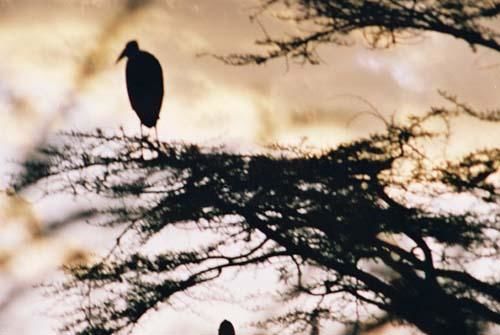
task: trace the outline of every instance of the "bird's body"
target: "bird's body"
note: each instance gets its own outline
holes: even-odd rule
[[[151,53],[141,51],[137,56],[129,58],[126,67],[126,78],[128,95],[133,109],[137,114],[142,124],[150,128],[155,127],[160,113],[164,93],[163,84],[163,74],[161,66],[157,59]]]
[[[145,51],[140,50],[136,41],[130,41],[118,59],[118,61],[122,58],[127,56],[126,75],[127,91],[131,105],[139,118],[141,123],[141,134],[143,125],[150,128],[155,127],[158,121],[164,95],[163,74],[162,68],[158,60],[151,54]]]

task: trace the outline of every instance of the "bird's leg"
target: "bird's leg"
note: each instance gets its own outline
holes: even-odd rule
[[[160,151],[160,143],[158,135],[157,126],[156,124],[155,126],[155,131],[156,139],[158,144],[158,148]]]
[[[140,123],[140,136],[141,134],[140,138],[141,152],[142,158],[144,158],[143,143],[143,132],[142,123]]]

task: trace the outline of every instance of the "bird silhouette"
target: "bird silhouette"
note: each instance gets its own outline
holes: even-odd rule
[[[231,322],[227,320],[223,320],[220,325],[218,331],[218,335],[235,335],[235,331],[233,326]]]
[[[156,136],[158,143],[157,122],[159,118],[164,92],[162,67],[157,59],[151,54],[140,49],[137,41],[133,40],[128,42],[126,46],[118,58],[117,64],[122,58],[127,57],[126,72],[126,81],[128,94],[131,105],[140,120],[141,134],[141,140],[143,137],[142,124],[149,128],[154,127]]]

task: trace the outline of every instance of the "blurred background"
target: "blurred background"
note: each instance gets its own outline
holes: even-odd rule
[[[83,222],[70,227],[57,227],[57,217],[71,213],[72,202],[68,200],[63,210],[44,199],[23,197],[8,189],[9,176],[16,171],[16,165],[38,145],[60,130],[91,130],[98,127],[108,132],[117,132],[121,128],[128,135],[139,134],[139,121],[129,104],[125,84],[125,62],[115,63],[126,42],[136,38],[141,48],[154,54],[164,67],[165,97],[158,126],[160,140],[193,142],[246,150],[277,143],[309,146],[313,148],[328,148],[382,129],[383,123],[370,116],[354,117],[370,108],[357,97],[365,98],[387,117],[403,118],[411,114],[421,114],[431,107],[447,104],[436,92],[441,88],[479,109],[494,109],[500,105],[500,68],[494,54],[482,49],[474,53],[464,42],[438,34],[427,34],[413,43],[384,50],[370,50],[361,38],[353,37],[358,43],[349,47],[322,47],[319,51],[324,63],[318,66],[304,66],[277,60],[263,66],[231,67],[209,57],[197,57],[201,53],[225,54],[260,50],[252,43],[264,34],[260,26],[248,18],[258,4],[258,0],[70,0],[0,0],[0,123],[3,127],[0,145],[0,334],[53,334],[57,325],[37,284],[58,277],[56,270],[60,265],[87,258],[107,248],[111,242],[98,228],[86,226]],[[221,303],[222,317],[201,311],[170,311],[168,328],[163,313],[151,317],[145,333],[168,333],[181,330],[186,334],[215,334],[218,322],[227,317],[240,326],[266,313],[234,308],[230,303]],[[465,118],[455,122],[446,154],[452,156],[462,154],[474,148],[495,145],[500,139],[500,133],[487,125]],[[270,35],[297,28],[264,15],[260,20]],[[391,330],[385,328],[372,333],[389,334]],[[250,277],[245,283],[261,284]]]

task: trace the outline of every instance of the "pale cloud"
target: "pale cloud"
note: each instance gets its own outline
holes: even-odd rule
[[[378,73],[382,71],[385,67],[385,65],[382,61],[382,60],[375,56],[374,53],[368,53],[368,52],[364,54],[360,54],[356,55],[356,60],[362,68],[364,68],[370,71],[376,72]]]

